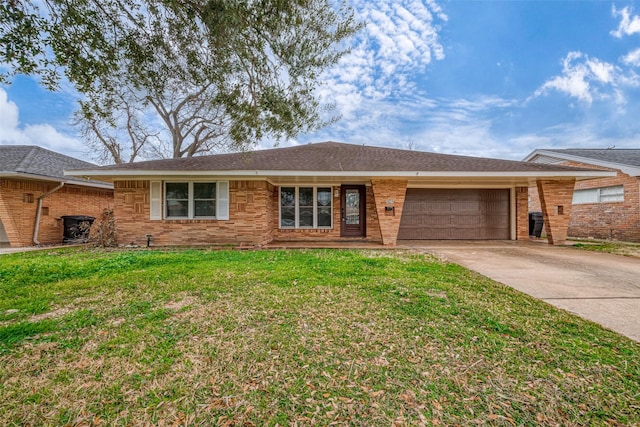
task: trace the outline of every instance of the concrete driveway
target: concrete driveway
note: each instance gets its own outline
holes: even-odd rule
[[[640,342],[640,259],[602,253],[590,252],[569,247],[558,247],[536,242],[507,242],[489,243],[461,242],[447,243],[434,242],[421,248],[449,261],[456,263],[551,304],[579,315]],[[410,246],[417,247],[408,242],[398,242]]]

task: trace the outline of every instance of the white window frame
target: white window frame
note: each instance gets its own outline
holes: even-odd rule
[[[217,220],[228,219],[228,207],[222,206],[221,205],[228,202],[228,194],[223,194],[224,190],[228,193],[228,182],[224,181],[212,181],[206,180],[198,181],[176,180],[169,180],[162,183],[162,218],[166,220]],[[173,184],[176,183],[188,183],[188,216],[167,216],[167,184]],[[197,183],[216,184],[216,197],[214,200],[216,208],[216,216],[195,216],[195,209],[194,186]]]
[[[606,203],[617,203],[624,202],[624,185],[618,185],[616,186],[612,186],[595,188],[574,190],[574,194],[572,204],[576,205],[581,204]],[[576,195],[586,195],[591,194],[590,198],[583,200],[585,201],[576,200]],[[602,194],[609,190],[614,190],[612,189],[618,190],[610,194]],[[616,198],[615,200],[603,200],[603,198],[612,197],[612,196]]]
[[[319,185],[320,186],[303,185],[299,186],[293,185],[281,185],[278,189],[278,225],[279,229],[329,229],[333,229],[333,216],[334,212],[333,205],[333,188],[329,185],[325,186]],[[299,213],[299,188],[313,188],[313,226],[299,226],[299,220],[300,216]],[[282,206],[281,202],[282,198],[281,193],[283,188],[294,188],[294,206],[295,217],[294,226],[282,226]],[[318,208],[323,206],[318,206],[317,194],[319,188],[325,189],[329,189],[330,198],[331,202],[329,206],[330,210],[330,226],[318,226]]]

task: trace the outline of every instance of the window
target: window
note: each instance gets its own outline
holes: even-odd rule
[[[624,201],[624,190],[623,186],[613,186],[611,187],[606,187],[581,190],[575,190],[573,197],[573,204],[601,203],[620,202]]]
[[[200,218],[211,219],[228,219],[228,182],[166,182],[164,186],[164,217],[168,219],[196,219]],[[152,219],[160,219],[153,211],[157,208],[157,204],[152,202],[158,198],[154,194],[154,187],[157,187],[157,183],[151,186],[152,212]]]
[[[332,228],[332,191],[331,187],[280,187],[280,228]]]

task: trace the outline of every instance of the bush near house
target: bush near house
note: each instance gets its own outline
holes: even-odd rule
[[[0,256],[0,424],[5,425],[410,425],[632,425],[640,423],[640,344],[462,268],[419,253],[404,251],[320,250],[210,251],[203,250],[145,251],[67,249]]]

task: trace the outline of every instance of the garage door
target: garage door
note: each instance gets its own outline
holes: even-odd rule
[[[510,240],[509,200],[509,189],[407,189],[398,238],[404,240],[438,240],[442,239],[475,240]]]

